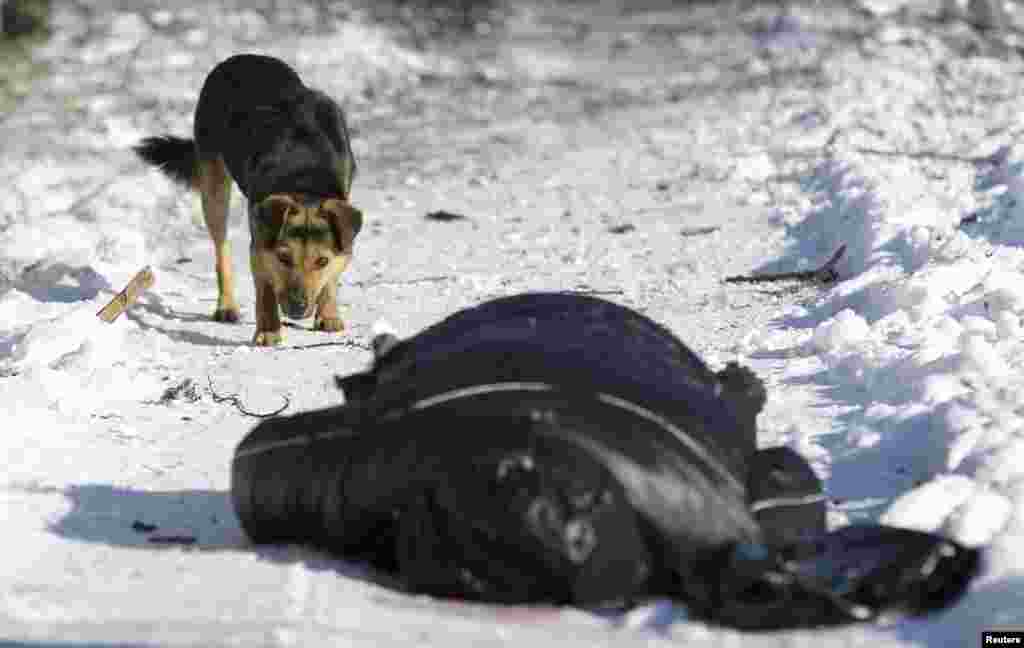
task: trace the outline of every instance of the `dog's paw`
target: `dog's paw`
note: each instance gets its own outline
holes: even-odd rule
[[[219,308],[214,311],[212,318],[214,321],[228,323],[236,323],[240,321],[240,312],[238,308],[227,307],[223,308]]]
[[[340,318],[336,317],[327,317],[325,318],[317,318],[314,324],[314,329],[327,332],[339,332],[345,329],[344,321]]]
[[[257,331],[254,336],[253,340],[253,344],[257,346],[275,346],[281,344],[283,340],[282,332],[279,330],[275,331]]]

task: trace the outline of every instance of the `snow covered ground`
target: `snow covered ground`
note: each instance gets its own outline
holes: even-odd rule
[[[712,3],[669,12],[650,1],[624,13],[615,4],[518,4],[474,35],[432,34],[427,21],[367,6],[268,3],[116,2],[56,3],[56,36],[36,54],[50,69],[0,128],[0,445],[6,468],[0,479],[5,558],[0,564],[0,638],[40,645],[475,645],[940,646],[975,645],[982,629],[1024,627],[1024,171],[1019,104],[1024,69],[1009,36],[980,35],[961,23],[940,23],[930,3],[912,2],[908,13],[877,17],[825,2],[790,10]],[[667,325],[717,368],[732,358],[753,366],[769,383],[769,405],[760,420],[763,445],[789,444],[808,456],[827,483],[833,526],[866,519],[939,532],[986,550],[985,571],[959,606],[928,618],[834,630],[748,635],[688,621],[683,609],[663,601],[612,619],[570,610],[525,610],[449,604],[395,593],[361,569],[297,548],[251,548],[238,527],[227,494],[231,450],[253,424],[225,395],[254,411],[296,411],[340,402],[331,377],[365,367],[372,326],[385,321],[405,335],[485,298],[534,289],[581,289],[629,305]],[[242,50],[280,55],[347,106],[360,166],[353,197],[368,219],[341,290],[349,331],[338,337],[290,327],[282,349],[251,348],[253,320],[243,203],[236,194],[231,227],[244,323],[233,327],[208,320],[216,301],[211,252],[197,202],[134,159],[127,148],[145,134],[189,134],[195,98],[205,73],[219,60]],[[814,268],[842,245],[836,285],[724,284],[726,275]],[[153,266],[157,284],[126,316],[108,326],[93,315],[144,265]],[[423,217],[438,208],[467,216],[439,223]],[[194,537],[192,545],[152,542]]]

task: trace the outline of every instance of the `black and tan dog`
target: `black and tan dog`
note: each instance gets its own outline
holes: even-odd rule
[[[336,102],[322,92],[306,87],[292,68],[276,58],[254,55],[238,55],[221,62],[211,71],[200,92],[194,123],[194,140],[165,135],[145,139],[134,149],[142,159],[162,169],[169,177],[200,192],[205,221],[214,246],[218,284],[218,301],[213,320],[236,323],[240,317],[226,232],[232,178],[247,198],[251,239],[251,267],[255,286],[257,327],[253,340],[256,345],[275,345],[282,341],[279,307],[288,318],[301,319],[315,315],[314,328],[326,331],[343,331],[344,325],[338,314],[336,296],[338,278],[351,261],[353,242],[362,225],[362,213],[348,203],[356,167],[342,110]]]

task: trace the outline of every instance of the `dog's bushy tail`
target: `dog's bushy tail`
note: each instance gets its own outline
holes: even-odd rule
[[[198,175],[198,163],[195,147],[193,140],[169,135],[163,135],[143,139],[140,143],[133,148],[137,155],[146,162],[158,168],[175,182],[192,187],[196,186]]]

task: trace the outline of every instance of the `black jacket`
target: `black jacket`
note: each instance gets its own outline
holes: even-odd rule
[[[875,527],[826,535],[822,486],[804,460],[787,448],[756,449],[756,418],[766,399],[763,385],[752,372],[733,363],[715,373],[664,328],[632,310],[599,299],[569,294],[526,294],[496,300],[458,313],[406,340],[378,339],[378,356],[371,370],[338,380],[346,395],[345,405],[262,422],[240,443],[234,459],[232,493],[244,529],[255,542],[312,544],[343,557],[364,559],[399,578],[409,590],[440,596],[509,603],[625,605],[649,596],[671,596],[684,602],[699,616],[739,627],[762,628],[833,623],[864,618],[893,603],[918,610],[942,605],[958,595],[977,562],[977,554],[930,535]],[[927,580],[942,580],[944,598],[919,593]],[[930,560],[942,563],[923,576],[913,568]],[[888,588],[880,596],[875,577],[881,574]],[[836,558],[856,560],[856,571]]]

